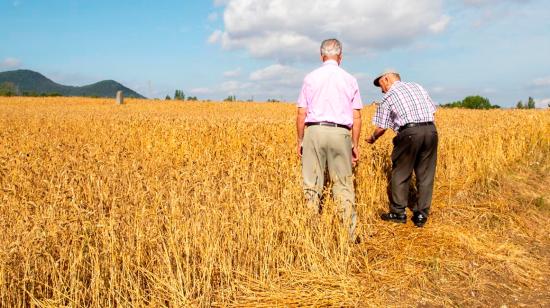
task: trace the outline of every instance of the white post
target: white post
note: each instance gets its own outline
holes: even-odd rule
[[[118,92],[117,90],[116,97],[116,102],[118,105],[122,105],[124,100],[123,93],[120,89]]]

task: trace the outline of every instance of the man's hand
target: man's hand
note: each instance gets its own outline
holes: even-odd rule
[[[307,109],[305,108],[299,108],[301,107],[297,108],[296,128],[297,134],[297,155],[302,158],[302,143],[304,136],[305,124],[305,120],[307,113]]]
[[[376,128],[372,134],[366,139],[366,142],[370,144],[374,144],[376,140],[382,136],[385,133],[386,129],[385,129],[377,127]]]
[[[374,144],[376,140],[374,137],[374,135],[369,136],[366,140],[366,142],[370,144]]]
[[[302,143],[299,141],[297,144],[297,153],[298,157],[300,157],[301,159],[302,155]]]
[[[355,166],[356,166],[360,158],[360,155],[359,150],[357,146],[354,146],[352,149],[352,165]]]

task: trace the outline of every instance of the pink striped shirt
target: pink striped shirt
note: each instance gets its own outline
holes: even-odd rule
[[[357,81],[354,77],[338,66],[337,62],[333,60],[329,60],[324,62],[321,67],[311,72],[305,77],[300,95],[297,102],[297,106],[301,108],[307,108],[306,123],[313,122],[331,122],[344,125],[351,127],[353,123],[353,110],[363,108]]]

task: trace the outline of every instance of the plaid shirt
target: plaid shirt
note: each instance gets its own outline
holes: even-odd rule
[[[433,122],[436,107],[425,89],[421,86],[415,83],[411,83],[396,81],[391,87],[385,95],[382,101],[379,105],[373,118],[373,124],[384,129],[390,128],[397,132],[400,126],[410,123]]]

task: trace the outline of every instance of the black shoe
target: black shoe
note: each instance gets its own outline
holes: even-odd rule
[[[390,221],[398,223],[406,223],[406,215],[405,213],[399,214],[391,212],[387,212],[389,213],[384,213],[380,216],[382,220],[386,221]]]
[[[423,227],[427,221],[428,218],[427,215],[421,212],[414,212],[413,215],[412,220],[416,227]]]

